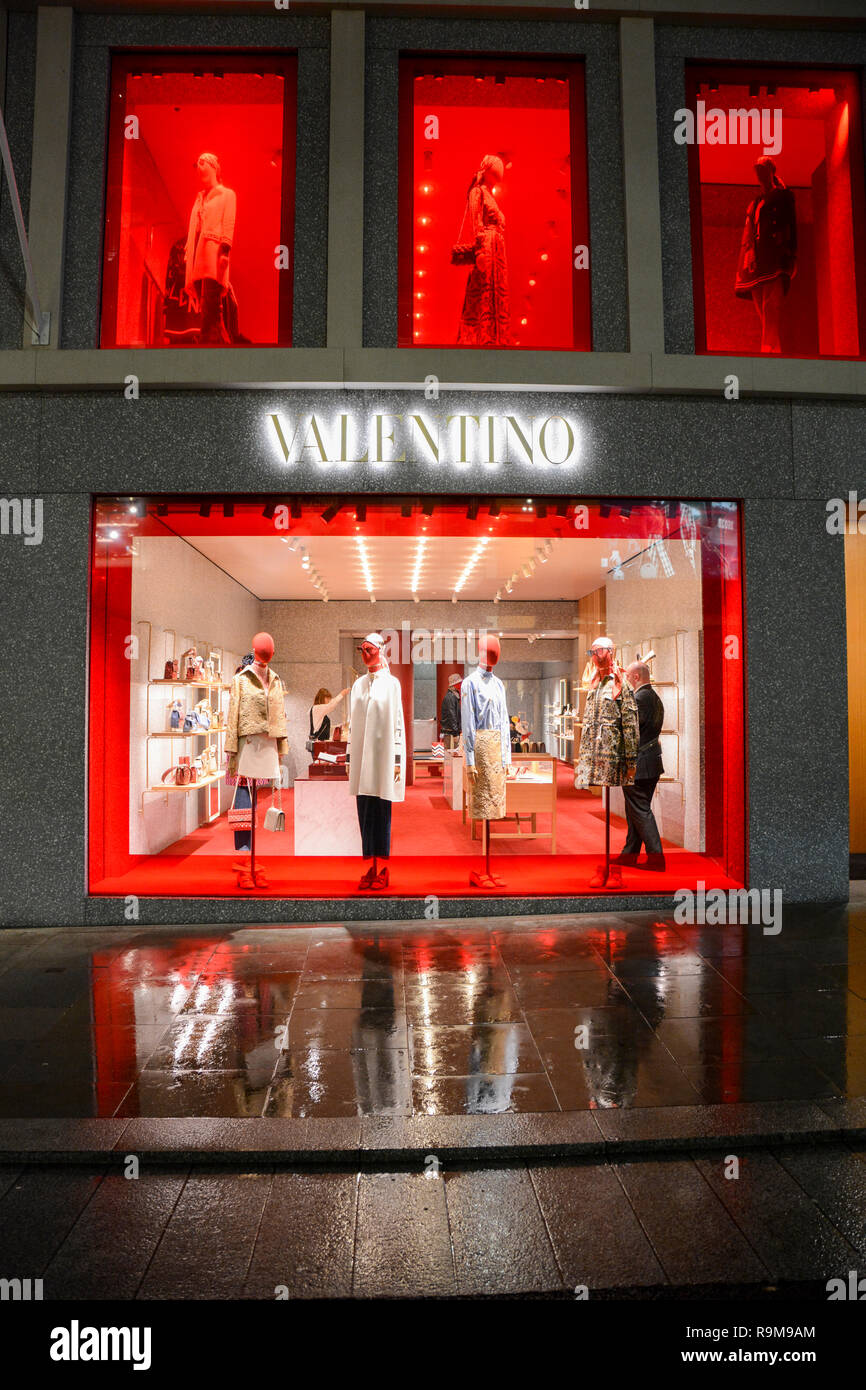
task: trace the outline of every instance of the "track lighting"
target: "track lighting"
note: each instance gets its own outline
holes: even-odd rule
[[[330,524],[336,517],[342,506],[342,502],[338,501],[333,501],[321,515],[322,519],[326,524]]]

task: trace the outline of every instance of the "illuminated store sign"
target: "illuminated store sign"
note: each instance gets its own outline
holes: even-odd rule
[[[563,415],[518,416],[511,414],[410,414],[376,413],[367,415],[307,413],[290,417],[274,412],[267,417],[267,427],[281,461],[289,465],[305,462],[327,465],[371,464],[384,467],[392,463],[444,464],[458,466],[480,465],[495,467],[508,461],[539,467],[573,466],[580,458],[581,440],[578,423]]]

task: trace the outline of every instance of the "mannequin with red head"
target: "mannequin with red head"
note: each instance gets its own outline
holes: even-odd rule
[[[377,633],[372,633],[365,638],[358,649],[367,669],[371,674],[382,669],[383,659],[384,639]]]
[[[479,643],[479,653],[478,658],[479,662],[485,669],[490,670],[498,663],[501,655],[501,649],[500,642],[497,636],[493,634],[484,634]]]

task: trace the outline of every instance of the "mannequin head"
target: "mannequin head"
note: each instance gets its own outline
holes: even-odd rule
[[[614,646],[612,640],[608,637],[599,637],[594,640],[591,648],[590,655],[596,672],[601,676],[606,676],[613,673],[614,659]]]
[[[271,635],[265,632],[258,632],[252,640],[252,646],[256,661],[263,665],[268,665],[273,657],[275,647],[273,639]]]
[[[779,182],[776,176],[776,167],[774,162],[769,156],[762,156],[756,162],[754,166],[758,181],[765,194],[770,192]]]
[[[205,152],[200,154],[196,162],[196,168],[203,186],[207,189],[215,187],[221,180],[221,171],[217,156],[212,153]]]
[[[363,641],[358,649],[368,671],[372,673],[380,669],[383,663],[384,638],[379,633],[370,633]]]
[[[499,638],[492,634],[486,634],[479,640],[479,651],[478,658],[479,664],[491,670],[499,661],[501,653]]]
[[[502,159],[496,155],[485,155],[480,163],[477,179],[477,183],[483,183],[492,188],[496,184],[501,183],[504,177],[504,165]]]

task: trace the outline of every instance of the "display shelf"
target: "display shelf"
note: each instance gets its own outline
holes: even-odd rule
[[[211,729],[202,729],[191,731],[176,731],[148,733],[146,737],[149,739],[182,739],[200,737],[209,737],[223,735],[227,733],[227,728],[213,728]]]
[[[163,783],[147,788],[146,792],[163,793],[169,793],[173,792],[184,793],[196,791],[221,781],[226,776],[223,771],[209,777],[199,779],[195,782],[182,785]]]
[[[151,679],[146,683],[150,686],[199,688],[204,689],[229,690],[230,685],[217,681],[198,681],[158,678],[160,679]]]

